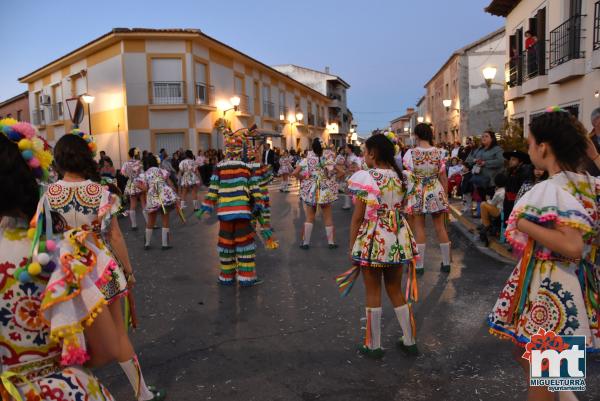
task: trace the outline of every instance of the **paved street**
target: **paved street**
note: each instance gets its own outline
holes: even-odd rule
[[[167,389],[171,400],[498,400],[525,400],[523,375],[511,356],[512,345],[489,335],[484,321],[512,267],[480,254],[453,228],[453,272],[448,276],[439,272],[440,258],[433,230],[430,230],[425,276],[419,282],[420,300],[415,308],[421,357],[409,360],[393,348],[400,329],[389,302],[384,302],[382,344],[388,351],[382,361],[366,360],[354,351],[364,335],[363,285],[359,283],[347,299],[340,299],[332,277],[348,267],[347,244],[350,213],[342,211],[339,201],[335,206],[336,234],[340,249],[327,250],[324,228],[320,219],[314,228],[311,252],[298,249],[303,214],[296,193],[286,195],[272,190],[273,223],[280,246],[278,250],[266,252],[261,246],[257,258],[259,275],[266,280],[262,285],[247,290],[217,286],[216,218],[198,221],[187,210],[188,222],[184,227],[173,215],[174,249],[143,251],[143,230],[129,232],[125,220],[121,220],[138,280],[136,295],[140,327],[132,336],[148,382]],[[98,372],[118,401],[133,400],[132,391],[122,371],[114,364]],[[587,383],[589,389],[579,400],[600,399],[600,363],[588,360]],[[155,231],[154,244],[160,244],[160,231]]]

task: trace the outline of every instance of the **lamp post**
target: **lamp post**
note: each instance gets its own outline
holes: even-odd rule
[[[482,69],[482,74],[484,78],[486,84],[488,88],[492,88],[490,87],[495,84],[496,85],[505,86],[501,83],[499,83],[492,81],[495,79],[497,72],[497,68],[494,66],[488,66]]]
[[[87,104],[88,112],[88,130],[90,135],[92,134],[91,119],[91,111],[90,104],[94,102],[95,98],[95,97],[86,93],[80,96],[83,102]]]
[[[239,96],[234,96],[232,97],[231,97],[228,103],[224,100],[225,107],[223,107],[223,119],[225,119],[227,112],[233,110],[237,112],[239,109],[239,107],[241,100]],[[221,131],[217,136],[217,149],[220,149],[220,138],[223,133]]]

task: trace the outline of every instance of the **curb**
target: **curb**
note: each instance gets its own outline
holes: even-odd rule
[[[465,237],[481,252],[503,263],[513,264],[518,260],[512,253],[508,251],[504,245],[494,238],[489,238],[489,247],[486,247],[480,244],[474,239],[474,235],[477,231],[476,225],[471,221],[462,215],[462,214],[458,209],[451,205],[449,205],[449,209],[450,213],[454,219],[454,224]]]

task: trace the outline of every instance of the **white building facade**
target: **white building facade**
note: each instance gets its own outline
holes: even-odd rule
[[[559,106],[568,110],[582,121],[588,129],[591,129],[590,115],[593,109],[600,106],[600,0],[549,0],[539,1],[495,0],[486,8],[486,12],[506,18],[507,48],[505,55],[505,76],[506,84],[505,99],[507,103],[506,116],[524,128],[525,136],[528,132],[527,126],[535,116],[543,112],[549,106]],[[532,46],[524,36],[528,30],[537,38],[537,42]]]
[[[99,150],[105,150],[118,164],[127,159],[127,151],[131,146],[156,152],[162,148],[170,152],[180,148],[193,150],[223,147],[223,141],[215,126],[218,119],[224,118],[229,121],[233,130],[256,124],[274,146],[291,149],[307,149],[315,136],[329,142],[328,121],[325,111],[330,99],[319,92],[196,30],[167,30],[118,28],[19,79],[29,86],[32,121],[52,144],[72,128],[66,100],[87,94],[95,97],[79,127],[88,132],[90,126]],[[320,109],[320,119],[310,120],[309,115]],[[235,110],[232,102],[233,97],[239,98],[239,105]]]

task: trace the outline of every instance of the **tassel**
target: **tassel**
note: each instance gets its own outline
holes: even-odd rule
[[[354,285],[356,280],[360,274],[360,269],[358,266],[354,266],[348,270],[340,275],[336,276],[336,284],[340,293],[341,297],[346,297],[350,292]]]
[[[521,314],[528,296],[529,281],[533,272],[533,267],[535,260],[533,256],[534,245],[534,241],[530,238],[524,250],[523,256],[520,263],[519,281],[515,290],[515,297],[508,312],[508,321],[513,322],[517,314]]]

